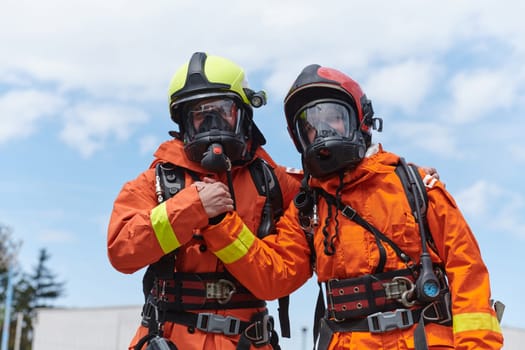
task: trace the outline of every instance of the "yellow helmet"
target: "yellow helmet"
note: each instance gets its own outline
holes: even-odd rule
[[[233,161],[244,158],[246,151],[246,141],[254,139],[261,145],[265,143],[264,138],[253,122],[253,107],[260,107],[266,103],[266,97],[263,91],[256,92],[248,88],[245,74],[243,69],[235,63],[225,58],[211,55],[201,52],[195,52],[189,61],[177,70],[170,82],[168,93],[171,119],[179,126],[180,137],[184,140],[186,153],[191,160],[198,161],[202,160],[202,155],[207,149],[211,143],[222,143],[226,154]],[[234,101],[240,112],[233,130],[213,130],[213,132],[198,130],[193,130],[187,107],[200,101],[212,99],[222,99]]]

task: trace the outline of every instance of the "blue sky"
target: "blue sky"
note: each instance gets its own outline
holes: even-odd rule
[[[521,268],[525,234],[525,187],[522,178],[525,167],[525,65],[525,27],[522,22],[525,4],[517,0],[506,1],[504,5],[490,1],[355,1],[271,0],[260,3],[232,0],[202,4],[190,1],[75,1],[51,0],[44,2],[4,1],[0,18],[0,222],[12,228],[15,238],[23,242],[18,261],[28,271],[36,262],[38,249],[47,248],[51,255],[50,266],[66,283],[67,294],[58,304],[73,307],[141,304],[141,273],[122,275],[111,268],[105,252],[106,229],[113,201],[122,185],[148,167],[157,144],[169,138],[167,131],[176,127],[168,118],[167,87],[173,72],[197,50],[230,58],[245,67],[252,89],[266,89],[270,103],[256,112],[255,119],[269,141],[266,148],[280,164],[300,167],[299,157],[288,136],[282,111],[282,101],[290,84],[304,66],[313,62],[341,69],[358,81],[371,99],[377,115],[384,119],[384,132],[373,137],[388,150],[404,156],[407,160],[437,168],[475,233],[492,278],[493,296],[507,305],[503,326],[525,328],[520,291],[525,289]],[[292,330],[296,345],[303,326],[310,328],[318,286],[312,280],[292,297]]]

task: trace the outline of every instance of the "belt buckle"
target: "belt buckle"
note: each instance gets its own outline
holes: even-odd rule
[[[226,279],[221,279],[215,282],[206,282],[206,299],[217,299],[218,304],[225,304],[229,302],[236,291],[235,285],[230,281]]]
[[[240,324],[240,319],[234,317],[228,316],[225,317],[217,314],[209,313],[199,313],[197,316],[196,328],[200,330],[205,332],[218,333],[222,333],[226,335],[234,335],[239,334]]]
[[[411,311],[407,309],[395,309],[397,310],[386,312],[380,312],[369,315],[367,318],[369,329],[371,333],[382,333],[390,330],[397,329],[404,329],[409,327],[413,325],[414,323]]]
[[[334,278],[326,282],[326,288],[327,300],[329,308],[328,312],[329,312],[332,319],[337,322],[341,322],[345,320],[346,319],[338,319],[336,316],[335,306],[333,296],[333,291],[331,283],[339,281],[339,279]]]

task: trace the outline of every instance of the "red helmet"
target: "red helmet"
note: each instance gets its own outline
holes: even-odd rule
[[[382,131],[382,119],[373,117],[373,111],[371,102],[362,91],[358,83],[343,73],[337,70],[317,65],[309,65],[303,69],[291,87],[284,101],[285,114],[290,135],[297,149],[302,155],[304,168],[315,177],[322,177],[356,165],[363,159],[367,148],[371,141],[370,127]]]

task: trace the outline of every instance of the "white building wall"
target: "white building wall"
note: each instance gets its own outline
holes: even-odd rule
[[[130,306],[127,307],[89,308],[75,309],[41,309],[37,311],[37,317],[34,323],[34,333],[33,350],[122,350],[127,349],[140,321],[141,306]]]
[[[89,308],[57,309],[41,309],[37,311],[37,318],[34,324],[34,335],[33,350],[126,350],[140,322],[141,306],[130,306],[127,307]],[[525,329],[503,327],[505,341],[504,350],[525,350]],[[292,339],[285,343],[294,345],[289,345],[282,344],[284,350],[291,350],[300,349],[300,341]]]

